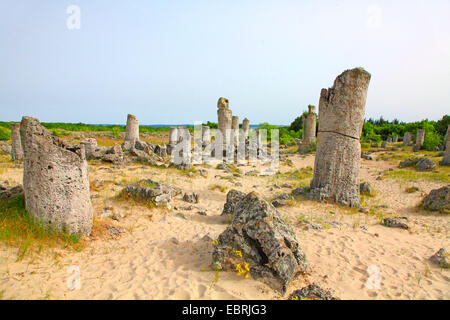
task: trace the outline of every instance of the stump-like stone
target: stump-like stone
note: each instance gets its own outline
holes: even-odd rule
[[[20,124],[16,123],[12,123],[14,124],[11,124],[11,159],[12,161],[19,160],[23,159],[24,153],[23,155],[23,150],[21,142],[20,133]]]
[[[371,77],[369,73],[362,69],[347,70],[337,77],[332,88],[328,89],[322,89],[319,104],[319,126],[317,147],[314,170],[314,175],[311,185],[310,198],[317,200],[331,199],[344,205],[359,207],[360,195],[359,187],[360,183],[359,178],[360,158],[361,152],[360,139],[364,118],[367,91]]]
[[[239,143],[239,117],[237,116],[232,116],[232,139],[235,146],[237,146]]]
[[[97,140],[93,138],[90,138],[80,142],[80,145],[83,145],[85,150],[86,159],[88,160],[93,158],[95,153],[98,146]]]
[[[58,232],[65,231],[72,234],[90,234],[92,226],[93,218],[89,189],[88,168],[85,156],[84,146],[77,148],[70,148],[61,140],[53,135],[40,125],[39,120],[29,117],[23,117],[21,125],[21,140],[24,152],[24,164],[23,185],[25,196],[26,209],[33,217],[47,225],[52,225]]]
[[[249,120],[246,118],[245,118],[242,123],[242,128],[245,138],[249,137],[248,136],[249,130]]]
[[[423,144],[424,143],[425,135],[425,130],[423,129],[417,129],[416,139],[415,150],[419,150]]]
[[[129,141],[132,142],[133,146],[135,141],[139,140],[139,126],[137,118],[134,115],[128,114],[127,121],[125,137],[125,141]]]
[[[303,131],[303,136],[301,142],[299,146],[299,151],[303,153],[310,151],[313,143],[315,143],[316,137],[316,127],[317,117],[315,111],[315,106],[309,104],[308,108],[308,112],[302,115]]]
[[[447,131],[445,143],[445,153],[441,162],[440,161],[440,165],[450,166],[450,133],[449,135],[450,126],[449,126]]]
[[[218,129],[221,133],[223,137],[223,141],[224,147],[228,146],[231,142],[231,138],[232,118],[232,111],[229,109],[219,107],[217,113],[218,111]]]

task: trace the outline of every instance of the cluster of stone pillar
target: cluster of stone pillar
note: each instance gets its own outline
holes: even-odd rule
[[[303,133],[302,139],[299,146],[299,151],[302,153],[306,153],[310,151],[312,146],[316,141],[316,130],[317,116],[315,112],[315,106],[309,104],[308,108],[308,112],[302,115]]]
[[[342,204],[356,207],[360,206],[359,172],[361,151],[360,140],[364,119],[366,98],[371,75],[363,69],[357,68],[351,70],[347,70],[337,77],[332,88],[322,89],[319,102],[319,123],[314,171],[314,176],[311,182],[310,198],[318,200],[324,200],[329,199]]]
[[[12,161],[19,160],[23,159],[23,151],[20,136],[20,124],[16,123],[12,123],[14,124],[11,124],[11,144],[12,142],[11,149],[11,159]]]
[[[69,147],[61,140],[54,136],[41,125],[37,119],[30,117],[23,117],[20,130],[20,134],[24,155],[24,161],[23,184],[26,210],[36,219],[60,232],[67,232],[71,234],[89,234],[92,228],[93,216],[89,188],[88,170],[83,143],[79,148]]]

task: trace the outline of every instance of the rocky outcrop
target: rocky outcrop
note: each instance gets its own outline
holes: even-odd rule
[[[231,224],[218,238],[213,254],[213,263],[218,270],[235,270],[240,265],[248,264],[249,270],[252,277],[265,283],[284,294],[290,281],[298,275],[308,270],[308,264],[305,255],[301,249],[294,232],[291,227],[286,224],[272,205],[260,198],[253,191],[244,197],[236,206]]]
[[[427,158],[421,158],[416,162],[415,166],[418,171],[425,171],[432,170],[437,167],[436,166],[436,165],[431,159]]]
[[[226,198],[226,202],[224,205],[223,211],[222,211],[221,215],[232,215],[236,207],[241,200],[245,198],[246,194],[243,192],[233,189],[231,189],[228,193]]]

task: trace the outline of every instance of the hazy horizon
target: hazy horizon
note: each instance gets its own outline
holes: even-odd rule
[[[450,1],[436,0],[430,4],[425,1],[303,1],[233,1],[179,0],[163,1],[45,0],[32,2],[24,0],[3,0],[0,4],[0,18],[2,22],[0,60],[3,67],[0,73],[0,121],[19,121],[23,115],[35,116],[42,122],[99,123],[125,124],[127,113],[134,114],[142,125],[169,124],[217,121],[217,101],[219,97],[227,97],[234,115],[249,119],[251,124],[265,123],[288,125],[312,104],[317,106],[321,89],[331,87],[336,77],[346,69],[363,66],[372,76],[368,92],[365,118],[392,120],[396,118],[402,121],[438,120],[450,110],[450,56]],[[80,29],[69,29],[67,23],[74,13],[66,10],[71,4],[80,7]]]

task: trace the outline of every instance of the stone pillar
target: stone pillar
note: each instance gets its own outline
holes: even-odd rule
[[[232,116],[232,136],[234,145],[237,146],[239,145],[239,117],[237,116]]]
[[[446,132],[446,133],[444,137],[443,145],[444,149],[442,150],[447,150],[446,143],[450,138],[450,126],[449,124]]]
[[[406,145],[410,144],[412,140],[412,137],[410,133],[408,132],[407,131],[404,135],[403,139],[403,143]]]
[[[249,137],[248,136],[249,130],[249,120],[246,118],[245,118],[242,123],[242,129],[244,133],[245,138]]]
[[[11,159],[12,161],[19,160],[23,159],[23,152],[20,135],[20,124],[16,123],[12,123],[14,124],[11,124],[11,144],[12,142],[11,149]]]
[[[398,142],[398,135],[394,135],[396,136],[393,136],[393,142],[396,143]]]
[[[209,126],[202,126],[202,146],[204,147],[210,144],[211,142],[211,131]]]
[[[40,125],[39,120],[29,117],[23,117],[21,125],[21,140],[24,152],[24,163],[23,184],[26,209],[33,217],[47,225],[54,227],[58,232],[65,231],[71,234],[89,234],[91,231],[93,219],[89,188],[88,169],[83,145],[79,148],[68,147],[63,141],[53,135]]]
[[[90,138],[80,142],[80,145],[83,145],[84,147],[86,159],[88,160],[92,158],[94,153],[96,150],[98,145],[97,140],[93,138]]]
[[[330,199],[341,204],[356,207],[360,206],[359,174],[361,149],[360,140],[364,119],[366,98],[371,75],[363,69],[357,68],[351,70],[347,70],[337,77],[332,88],[322,89],[319,104],[319,125],[316,155],[314,169],[314,175],[311,185],[310,198],[317,200]]]
[[[176,127],[172,127],[170,128],[169,139],[169,143],[167,146],[167,152],[170,156],[172,153],[172,149],[173,151],[178,141],[178,128]]]
[[[228,99],[221,97],[218,101],[218,129],[222,133],[223,137],[224,150],[229,145],[231,141],[232,116],[232,112],[229,108],[229,103]]]
[[[450,166],[450,135],[449,133],[450,127],[449,125],[445,138],[446,138],[444,142],[445,149],[445,153],[443,159],[440,163],[440,165]]]
[[[302,116],[303,130],[303,134],[302,141],[299,147],[299,151],[303,153],[311,151],[311,145],[315,142],[317,117],[316,118],[315,107],[316,106],[310,105],[308,107],[308,112],[303,114]]]
[[[417,129],[416,140],[415,146],[414,146],[413,150],[416,151],[420,150],[420,149],[424,142],[425,134],[425,130],[423,129]]]
[[[139,126],[137,118],[134,115],[128,114],[127,121],[125,139],[125,141],[129,141],[133,143],[136,141],[139,141]]]

